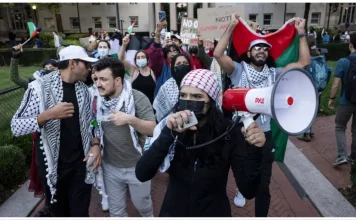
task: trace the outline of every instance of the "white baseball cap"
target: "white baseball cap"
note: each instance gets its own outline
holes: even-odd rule
[[[84,48],[74,45],[70,45],[70,46],[63,48],[59,53],[59,57],[60,61],[63,61],[73,59],[77,59],[92,63],[98,61],[98,59],[89,57]]]
[[[249,49],[250,51],[252,47],[259,44],[263,44],[268,45],[271,49],[272,47],[273,46],[266,41],[267,40],[262,39],[258,39],[256,40],[255,40],[250,43]]]

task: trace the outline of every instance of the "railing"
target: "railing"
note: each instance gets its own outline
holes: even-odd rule
[[[7,129],[10,127],[10,122],[17,109],[18,109],[22,101],[25,90],[22,88],[18,86],[1,91],[0,92],[0,131]]]

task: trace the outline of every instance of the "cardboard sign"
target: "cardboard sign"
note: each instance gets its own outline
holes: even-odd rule
[[[183,44],[191,46],[197,46],[198,44],[198,39],[197,35],[198,27],[198,20],[196,19],[186,18],[182,18],[182,22],[180,34],[181,39]]]
[[[225,31],[229,25],[231,21],[231,15],[234,13],[239,13],[237,14],[243,18],[244,18],[244,6],[238,6],[234,7],[214,8],[202,8],[198,9],[198,14],[199,30],[201,34],[201,39],[206,39],[210,38],[211,39],[220,38]]]

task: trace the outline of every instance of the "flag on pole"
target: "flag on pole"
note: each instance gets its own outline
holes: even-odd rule
[[[35,24],[32,22],[27,22],[28,27],[29,31],[30,38],[34,38],[41,30],[41,28],[36,28]]]
[[[231,47],[229,51],[229,56],[235,61],[239,61],[236,55],[240,56],[248,51],[249,45],[251,41],[258,39],[264,39],[273,46],[272,47],[268,55],[273,57],[275,61],[277,67],[283,67],[291,63],[298,61],[299,53],[299,39],[295,27],[295,19],[291,19],[284,24],[280,29],[275,32],[268,35],[261,35],[252,30],[248,24],[241,18],[239,18],[239,22],[236,26],[233,32],[231,42]],[[272,119],[271,122],[271,129],[274,142],[276,146],[275,157],[275,161],[283,162],[287,143],[288,139],[288,135],[281,130]]]
[[[137,18],[136,18],[131,26],[128,27],[128,34],[131,34],[133,30],[133,28],[137,21]]]

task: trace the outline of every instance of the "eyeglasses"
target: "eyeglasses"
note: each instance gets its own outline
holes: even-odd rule
[[[262,49],[265,51],[269,51],[270,49],[270,47],[264,46],[255,46],[253,47],[256,51],[260,51]]]
[[[75,61],[76,63],[80,62],[84,64],[86,68],[89,68],[90,66],[89,62],[87,62],[82,60],[76,59]]]

